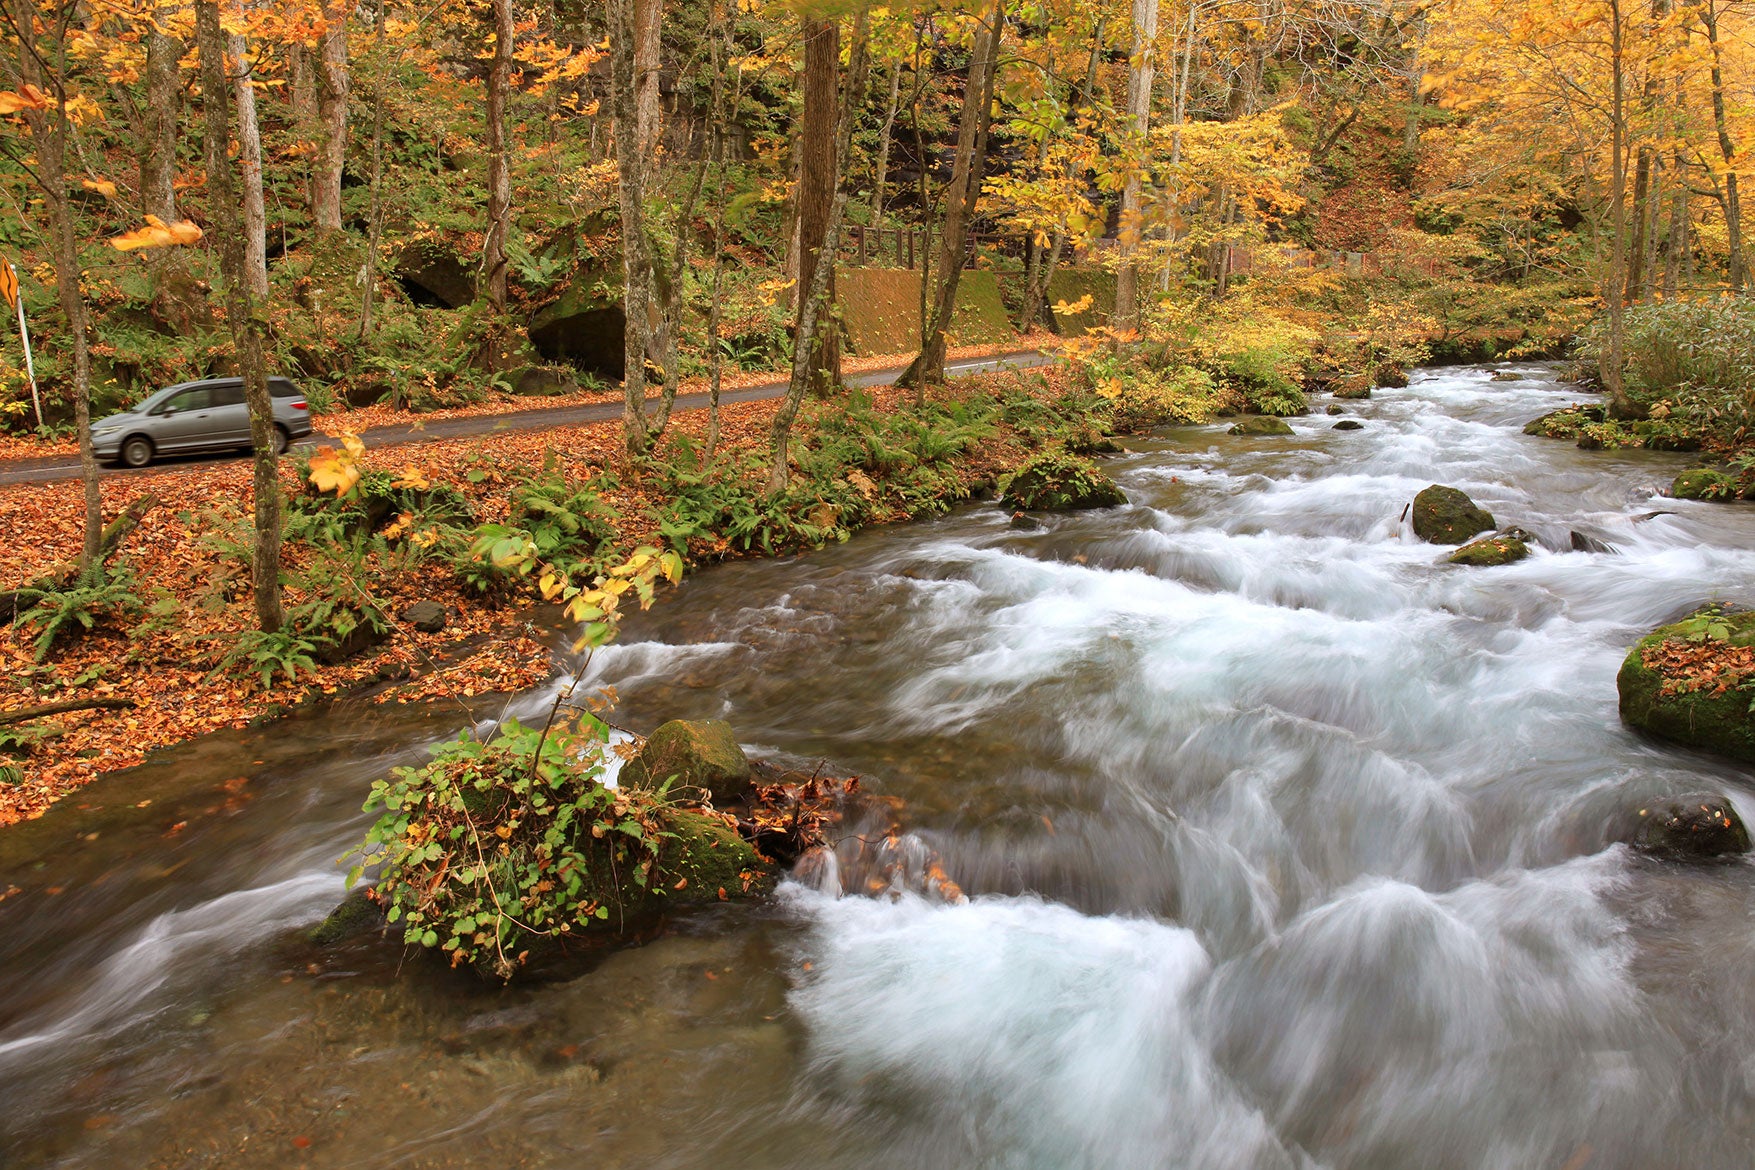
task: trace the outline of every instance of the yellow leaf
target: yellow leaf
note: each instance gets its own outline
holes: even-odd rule
[[[197,242],[204,237],[202,229],[193,223],[180,220],[167,224],[156,216],[146,215],[145,225],[123,235],[111,238],[109,244],[117,250],[127,251],[151,247],[186,246]]]
[[[117,187],[113,182],[106,180],[98,180],[84,179],[81,184],[84,189],[96,191],[107,199],[115,199],[118,194]]]

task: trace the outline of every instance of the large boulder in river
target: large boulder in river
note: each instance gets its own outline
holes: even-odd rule
[[[1638,820],[1629,842],[1638,850],[1665,859],[1679,861],[1697,861],[1744,854],[1751,850],[1751,841],[1748,830],[1727,798],[1711,794],[1693,794],[1655,801],[1637,811]]]
[[[1736,478],[1727,472],[1710,468],[1697,468],[1687,470],[1677,475],[1672,484],[1670,494],[1673,498],[1693,500],[1733,500],[1738,497],[1740,486]]]
[[[1529,556],[1528,534],[1514,529],[1474,541],[1464,545],[1446,558],[1448,563],[1481,567],[1501,566],[1519,561]]]
[[[1376,368],[1373,378],[1376,387],[1394,389],[1407,387],[1409,383],[1409,377],[1402,367],[1393,363],[1387,363]]]
[[[747,794],[752,780],[752,768],[729,724],[719,720],[695,721],[673,720],[662,724],[648,739],[638,755],[624,766],[618,783],[631,788],[654,788],[670,780],[672,789],[687,797],[705,791],[716,804],[727,804]]]
[[[1496,525],[1493,516],[1476,505],[1472,499],[1459,489],[1433,484],[1417,494],[1412,505],[1412,520],[1414,532],[1420,539],[1430,543],[1460,545],[1479,533],[1493,529]]]
[[[1294,433],[1293,428],[1282,419],[1274,416],[1262,415],[1245,416],[1228,429],[1227,433],[1236,436],[1290,435]]]
[[[1371,375],[1364,373],[1354,373],[1340,376],[1330,382],[1329,387],[1335,398],[1348,400],[1365,399],[1371,397],[1372,383]]]
[[[1091,460],[1059,450],[1047,450],[1034,455],[1001,482],[1000,505],[1021,510],[1073,510],[1111,507],[1128,503],[1125,493]]]
[[[1619,710],[1624,722],[1641,731],[1692,748],[1714,752],[1749,763],[1755,763],[1755,623],[1755,611],[1728,613],[1718,607],[1708,607],[1681,621],[1658,629],[1632,647],[1618,674]]]

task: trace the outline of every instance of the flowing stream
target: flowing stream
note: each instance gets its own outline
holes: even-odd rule
[[[645,945],[606,952],[560,979],[496,990],[364,944],[319,953],[300,938],[340,897],[339,855],[361,834],[367,782],[459,726],[458,713],[353,708],[187,746],[79,793],[43,819],[0,836],[0,1167],[230,1167],[1205,1168],[1747,1168],[1755,1159],[1755,867],[1659,865],[1613,844],[1621,817],[1651,796],[1714,789],[1755,815],[1748,770],[1639,739],[1619,724],[1613,675],[1637,636],[1711,598],[1755,605],[1755,508],[1654,499],[1687,456],[1591,452],[1521,435],[1522,423],[1579,395],[1535,365],[1524,382],[1492,382],[1487,368],[1431,370],[1355,409],[1365,429],[1338,433],[1325,415],[1294,420],[1293,438],[1232,439],[1219,426],[1163,432],[1112,463],[1130,505],[1017,526],[989,504],[791,560],[731,564],[698,574],[591,664],[635,727],[674,717],[727,717],[753,752],[856,771],[972,897],[953,907],[914,897],[837,897],[791,882],[767,905],[723,905],[676,916]],[[1525,562],[1493,570],[1450,567],[1402,519],[1413,493],[1432,482],[1454,484],[1544,546]],[[1613,551],[1571,552],[1574,530]],[[517,699],[513,712],[542,711],[546,691]]]

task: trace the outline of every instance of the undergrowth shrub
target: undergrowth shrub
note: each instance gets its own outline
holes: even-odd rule
[[[1627,393],[1644,406],[1668,398],[1677,412],[1722,438],[1742,439],[1755,430],[1755,306],[1740,298],[1702,301],[1675,301],[1631,307],[1626,311],[1623,378]],[[1599,320],[1584,332],[1581,356],[1585,361],[1599,365],[1608,345],[1606,321]]]

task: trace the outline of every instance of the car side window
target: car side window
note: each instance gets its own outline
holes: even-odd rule
[[[210,391],[208,387],[202,386],[188,389],[173,396],[165,402],[161,408],[161,413],[184,412],[194,410],[205,409],[210,404]]]
[[[212,387],[212,405],[216,407],[241,405],[245,402],[244,391],[242,383],[219,383]]]

